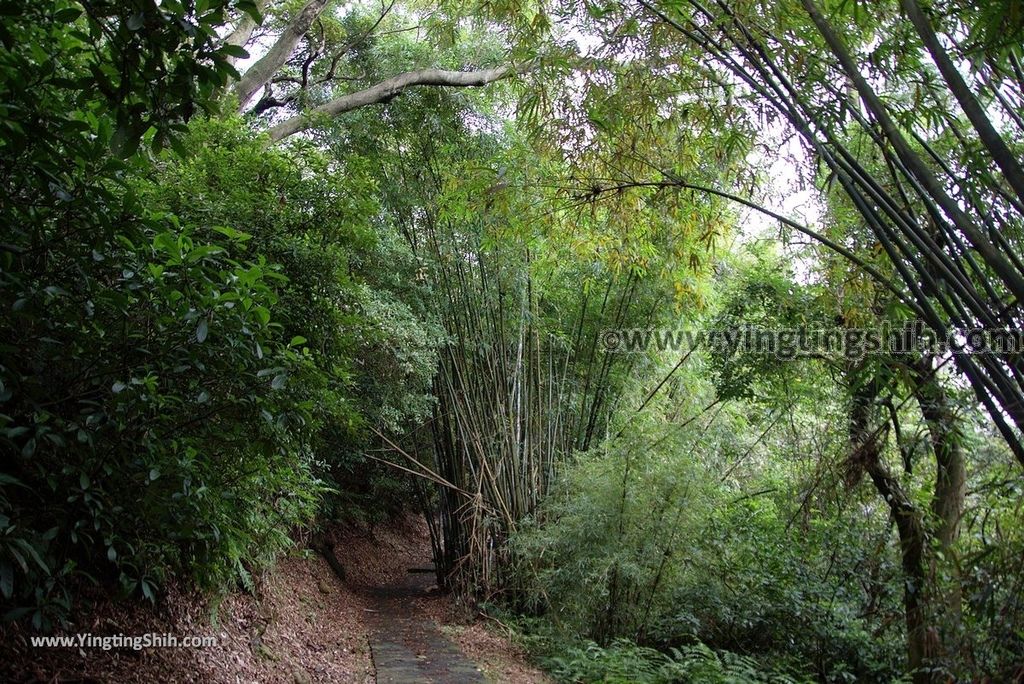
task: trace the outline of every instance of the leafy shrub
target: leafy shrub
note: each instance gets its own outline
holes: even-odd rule
[[[236,118],[193,123],[183,143],[190,154],[168,158],[152,179],[137,186],[146,201],[215,231],[220,224],[245,225],[249,250],[277,264],[287,279],[276,290],[280,298],[274,311],[286,338],[301,337],[310,362],[319,370],[315,382],[308,378],[300,388],[313,416],[309,429],[319,474],[332,485],[327,512],[338,516],[376,519],[407,504],[413,495],[405,478],[363,456],[364,449],[373,446],[366,425],[398,431],[430,414],[430,388],[444,331],[431,318],[425,302],[429,292],[414,279],[418,263],[404,240],[382,218],[373,166],[356,154],[334,161],[312,147],[301,146],[289,151],[269,149]]]
[[[543,659],[544,666],[561,682],[603,682],[611,684],[666,684],[692,682],[698,684],[788,684],[800,681],[782,673],[767,671],[753,659],[725,651],[715,651],[702,643],[671,649],[667,654],[652,648],[639,646],[629,640],[619,639],[604,648],[592,642],[562,646],[556,654]]]
[[[900,658],[899,634],[864,619],[863,567],[876,566],[875,585],[891,587],[898,572],[897,560],[886,552],[880,565],[866,557],[872,516],[849,514],[832,519],[814,517],[805,524],[791,525],[792,515],[783,508],[789,484],[773,474],[770,466],[745,486],[760,495],[742,497],[688,456],[695,452],[687,436],[639,423],[630,439],[619,439],[584,455],[564,473],[563,488],[544,504],[536,522],[524,526],[514,539],[520,584],[516,607],[549,620],[561,635],[586,637],[611,650],[616,639],[630,638],[663,654],[701,655],[688,647],[705,642],[717,650],[753,655],[758,668],[811,673],[827,681],[888,678],[897,672]],[[881,615],[898,614],[896,591],[880,591],[873,610]],[[712,435],[702,436],[722,449],[729,449],[737,416]],[[624,664],[614,648],[614,657],[603,652],[594,657],[601,667]],[[659,444],[658,450],[643,449],[649,443]]]
[[[226,3],[208,3],[204,13],[190,13],[182,6],[139,1],[80,5],[59,1],[32,4],[4,3],[0,87],[5,108],[0,162],[2,243],[0,265],[0,437],[6,461],[0,483],[0,591],[9,619],[25,616],[42,629],[67,611],[73,579],[115,580],[149,598],[168,572],[188,572],[211,584],[258,561],[280,544],[283,531],[310,516],[318,485],[308,468],[300,430],[305,411],[285,390],[290,381],[310,372],[308,358],[287,343],[271,313],[282,277],[267,260],[245,253],[243,233],[230,229],[198,235],[196,226],[141,203],[130,182],[150,169],[146,158],[133,152],[143,140],[159,149],[231,73],[215,36]]]
[[[84,183],[70,200],[63,200],[37,227],[50,244],[44,260],[27,251],[10,258],[0,280],[5,331],[1,378],[5,389],[3,434],[9,449],[16,450],[3,494],[9,535],[36,549],[34,567],[13,551],[4,561],[6,599],[32,592],[36,607],[46,606],[58,584],[41,578],[72,574],[76,568],[120,577],[125,586],[152,598],[153,587],[171,569],[191,571],[204,582],[216,584],[222,567],[240,568],[243,561],[255,562],[254,549],[280,548],[282,531],[311,516],[317,487],[309,469],[302,428],[310,414],[286,388],[314,370],[307,356],[282,338],[281,326],[270,318],[281,274],[263,259],[243,263],[244,235],[228,228],[220,242],[194,240],[173,215],[151,212],[136,203],[129,192],[118,194]],[[119,216],[106,233],[89,221],[93,193],[103,197],[106,210],[118,199]],[[64,235],[65,225],[91,228]],[[45,613],[35,612],[34,623],[42,624]]]
[[[231,71],[215,34],[227,3],[213,2],[200,14],[177,3],[90,3],[86,15],[76,3],[4,3],[0,84],[5,111],[0,149],[0,224],[0,446],[5,454],[0,479],[0,591],[6,619],[25,619],[41,630],[66,616],[80,581],[112,583],[149,600],[170,575],[186,575],[202,586],[249,585],[251,573],[289,545],[293,528],[310,522],[328,490],[325,479],[352,450],[362,421],[397,423],[427,409],[421,391],[432,373],[435,332],[404,304],[367,282],[366,273],[382,273],[381,261],[401,271],[412,257],[375,237],[373,185],[357,159],[342,173],[322,156],[269,152],[236,120],[184,125],[190,113],[213,105],[209,97]],[[144,21],[148,43],[132,27]],[[158,152],[169,141],[178,152]]]

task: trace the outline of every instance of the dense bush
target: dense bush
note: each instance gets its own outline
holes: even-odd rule
[[[312,362],[321,372],[319,386],[303,385],[313,413],[318,472],[332,484],[328,500],[335,515],[374,518],[407,505],[412,492],[407,481],[361,455],[374,442],[366,429],[367,424],[396,431],[424,418],[430,411],[429,385],[436,367],[436,351],[444,332],[431,320],[425,300],[431,293],[414,278],[419,263],[380,207],[377,168],[356,153],[332,160],[308,146],[286,153],[269,149],[237,120],[218,120],[192,126],[185,146],[194,152],[166,163],[144,192],[148,202],[209,226],[232,221],[247,227],[250,250],[278,264],[289,280],[279,288],[278,312],[287,337],[300,336]]]
[[[140,83],[121,104],[109,102],[99,74],[136,64],[131,38],[98,57],[87,49],[92,21],[56,4],[4,25],[7,48],[0,69],[8,112],[0,172],[4,190],[0,218],[5,228],[0,263],[0,433],[6,455],[0,478],[0,590],[9,620],[25,616],[38,629],[67,613],[77,581],[119,582],[123,589],[153,600],[157,587],[172,574],[189,576],[202,586],[221,587],[238,580],[247,585],[251,572],[288,546],[292,529],[311,520],[329,491],[357,471],[357,484],[373,485],[375,469],[358,472],[366,422],[394,428],[426,411],[428,385],[440,334],[400,299],[416,295],[402,284],[414,260],[385,226],[375,225],[374,186],[363,161],[336,164],[310,150],[271,152],[235,118],[184,125],[172,103],[204,103],[212,91],[202,80],[172,70],[167,88],[182,77],[184,91],[146,90]],[[173,135],[176,152],[133,151],[139,141],[157,143]],[[99,108],[125,106],[124,127],[112,127]],[[372,491],[364,490],[352,504],[382,505]],[[191,58],[220,66],[212,46]],[[215,14],[195,19],[201,32],[222,18]],[[224,83],[219,71],[203,66],[213,84]],[[36,78],[38,90],[25,91],[25,78]],[[54,53],[49,63],[39,51],[45,43]],[[163,118],[153,123],[150,108],[159,108]]]
[[[778,669],[832,681],[885,679],[899,673],[900,645],[898,630],[887,629],[885,616],[898,612],[898,594],[891,589],[899,564],[888,549],[880,559],[871,556],[872,527],[883,523],[871,509],[852,506],[834,516],[804,515],[792,503],[800,501],[796,482],[787,481],[785,465],[760,462],[755,467],[756,477],[744,477],[744,493],[717,476],[737,454],[737,438],[764,428],[745,426],[746,417],[738,414],[719,419],[721,425],[702,432],[649,426],[582,456],[564,475],[564,487],[544,505],[536,523],[521,530],[516,539],[524,610],[544,616],[566,640],[593,639],[610,650],[575,651],[564,656],[576,667],[625,667],[623,644],[615,639],[627,638],[665,654],[659,671],[670,659],[668,654],[704,643],[727,652],[750,654],[763,672]]]

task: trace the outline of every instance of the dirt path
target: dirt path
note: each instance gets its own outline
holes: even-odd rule
[[[431,574],[408,574],[402,581],[367,592],[371,605],[375,606],[368,621],[370,626],[369,643],[378,684],[406,683],[421,684],[440,682],[447,684],[482,684],[486,681],[479,667],[464,656],[459,648],[443,634],[437,623],[421,614],[416,601],[429,598],[435,589]]]
[[[552,680],[526,662],[525,654],[506,638],[484,625],[475,612],[457,604],[452,597],[438,592],[431,566],[429,537],[425,523],[419,518],[409,518],[404,525],[360,533],[350,531],[335,541],[335,549],[345,549],[345,557],[338,553],[342,565],[348,557],[347,581],[365,605],[368,640],[377,682],[381,684],[403,683],[416,684],[436,683],[457,684],[498,683],[547,684]]]

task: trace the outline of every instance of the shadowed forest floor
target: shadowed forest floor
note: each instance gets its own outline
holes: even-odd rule
[[[206,648],[152,648],[143,651],[32,647],[25,632],[9,626],[0,631],[0,680],[14,682],[276,682],[299,684],[318,682],[451,682],[455,684],[482,682],[548,682],[547,677],[527,663],[520,649],[473,617],[472,613],[437,591],[432,573],[408,573],[409,568],[429,566],[429,541],[424,523],[413,517],[394,524],[364,529],[335,529],[330,536],[348,579],[343,583],[319,554],[306,553],[282,560],[275,568],[255,578],[254,593],[235,592],[216,604],[173,586],[154,609],[103,601],[69,628],[68,634],[87,632],[97,636],[169,633],[178,637],[215,635],[218,645]]]

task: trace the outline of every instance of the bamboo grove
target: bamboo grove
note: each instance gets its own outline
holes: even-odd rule
[[[974,16],[931,17],[915,0],[904,0],[899,6],[915,33],[892,38],[900,43],[875,46],[867,69],[850,44],[812,0],[800,3],[809,23],[781,35],[765,24],[778,10],[762,19],[724,2],[686,4],[668,12],[641,1],[645,11],[706,51],[723,69],[791,125],[821,165],[827,186],[840,185],[888,258],[892,281],[882,283],[896,292],[905,306],[944,340],[961,330],[1011,331],[1020,327],[1019,303],[1024,292],[1024,273],[1014,237],[1024,211],[1024,179],[1019,162],[993,124],[993,117],[1004,117],[1019,132],[1023,130],[1018,114],[1024,93],[1019,59],[1008,46],[1015,38],[1001,34],[981,7]],[[1024,426],[1021,357],[1010,353],[1001,355],[957,355],[957,363],[1022,465],[1024,450],[1017,432]],[[915,105],[926,110],[924,117],[885,101],[876,84],[888,89],[913,88]],[[814,58],[787,54],[786,38],[815,46]],[[917,70],[929,56],[940,73],[938,77]],[[955,64],[971,63],[970,84]],[[980,93],[993,102],[988,112],[978,103]],[[941,21],[946,42],[939,39],[935,25]],[[955,116],[951,101],[958,103],[964,114]],[[881,21],[904,21],[898,13]]]

